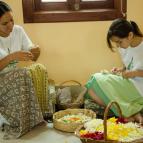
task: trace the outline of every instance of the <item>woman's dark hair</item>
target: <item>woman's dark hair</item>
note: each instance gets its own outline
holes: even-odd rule
[[[0,18],[2,16],[7,12],[12,11],[12,10],[9,5],[2,1],[0,1]]]
[[[129,33],[129,32],[133,32],[134,35],[141,37],[143,37],[143,35],[137,24],[135,22],[131,21],[130,22],[124,19],[116,19],[116,21],[115,19],[109,28],[107,35],[107,43],[109,48],[113,51],[114,51],[113,48],[113,47],[110,40],[112,36],[116,36],[120,38],[124,38],[128,37]]]

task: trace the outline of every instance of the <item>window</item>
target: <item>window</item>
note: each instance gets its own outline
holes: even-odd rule
[[[23,6],[24,23],[37,23],[54,22],[58,22],[87,21],[95,21],[112,20],[116,18],[122,17],[125,18],[126,16],[126,6],[127,0],[22,0]]]

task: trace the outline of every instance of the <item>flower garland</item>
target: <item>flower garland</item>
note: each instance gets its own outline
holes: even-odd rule
[[[137,139],[141,139],[143,136],[143,128],[141,127],[136,123],[131,122],[127,122],[122,118],[116,118],[114,117],[107,120],[107,139],[110,140],[114,140],[124,142],[128,142],[133,141]],[[85,138],[100,140],[102,140],[104,136],[104,131],[103,120],[101,119],[94,119],[90,121],[85,123],[84,126],[85,129],[80,130],[80,137]]]

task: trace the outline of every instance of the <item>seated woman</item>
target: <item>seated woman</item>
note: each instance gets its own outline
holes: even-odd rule
[[[13,135],[15,137],[19,137],[24,134],[30,130],[39,123],[43,121],[43,118],[41,110],[44,112],[47,107],[43,107],[41,102],[41,107],[39,106],[39,102],[41,98],[41,92],[46,100],[42,102],[46,103],[47,99],[46,97],[47,92],[47,79],[41,78],[39,77],[43,76],[47,76],[45,67],[39,64],[32,66],[28,68],[16,68],[16,64],[20,61],[27,61],[31,60],[36,61],[40,53],[40,51],[38,47],[35,48],[31,41],[28,37],[23,28],[17,25],[14,25],[14,22],[11,8],[4,2],[0,1],[0,125],[5,124],[6,138],[8,134],[9,135]],[[35,72],[39,72],[38,77],[42,86],[37,87],[34,81],[35,81],[37,74],[32,74]],[[46,88],[42,91],[38,89],[44,86],[44,84]],[[37,98],[38,95],[38,99]]]
[[[95,102],[101,106],[105,107],[110,101],[114,101],[118,102],[121,108],[124,117],[129,121],[136,121],[142,124],[143,122],[143,118],[141,114],[139,113],[142,111],[143,107],[143,35],[140,30],[136,23],[132,21],[130,22],[126,20],[122,19],[118,19],[114,21],[113,22],[108,31],[107,38],[107,42],[109,47],[113,52],[114,50],[114,46],[113,48],[112,42],[116,44],[121,55],[122,60],[125,67],[123,68],[113,68],[111,72],[95,73],[90,79],[87,83],[86,86],[88,89],[88,94],[90,98],[92,98]],[[113,113],[118,116],[118,114],[115,108],[112,108]]]

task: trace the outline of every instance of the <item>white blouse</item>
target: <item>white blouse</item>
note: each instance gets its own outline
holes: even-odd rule
[[[126,49],[120,48],[119,47],[119,51],[121,55],[122,60],[124,64],[128,70],[143,70],[143,42],[142,42],[136,47],[130,47]],[[132,78],[130,79],[137,89],[142,96],[143,96],[143,77],[134,77],[136,78]]]
[[[7,37],[1,37],[0,35],[0,59],[4,58],[6,56],[11,53],[18,51],[25,50],[23,51],[28,51],[33,47],[34,47],[33,43],[32,42],[27,35],[22,27],[17,25],[14,25],[13,29],[9,36]],[[9,70],[15,67],[16,61],[11,62],[6,68],[5,68],[1,71],[0,72],[1,73]]]

